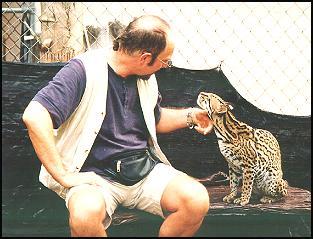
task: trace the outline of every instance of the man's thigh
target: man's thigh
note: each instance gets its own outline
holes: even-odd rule
[[[104,204],[104,210],[106,211],[104,224],[105,228],[108,228],[112,221],[112,216],[114,212],[118,205],[120,197],[125,193],[121,192],[120,193],[120,189],[116,187],[105,179],[107,186],[99,186],[87,184],[83,184],[78,186],[72,187],[67,194],[65,200],[66,205],[70,212],[72,210],[70,204],[80,207],[80,211],[85,209],[88,210],[88,207],[96,207],[93,209],[97,209],[98,205]]]
[[[161,199],[164,192],[169,183],[173,180],[178,177],[189,177],[188,175],[178,170],[171,166],[162,163],[158,163],[147,177],[144,183],[142,184],[140,192],[140,196],[136,199],[135,206],[137,208],[165,218],[161,205]]]

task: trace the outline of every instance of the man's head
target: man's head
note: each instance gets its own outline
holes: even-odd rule
[[[167,67],[174,50],[174,45],[170,30],[169,24],[164,20],[157,16],[149,15],[144,15],[133,20],[113,42],[113,50],[122,52],[127,55],[136,57],[140,66],[138,69],[138,75],[148,75],[153,73],[163,67]]]

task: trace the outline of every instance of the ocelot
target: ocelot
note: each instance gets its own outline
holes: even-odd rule
[[[282,178],[283,174],[281,164],[281,154],[279,145],[275,137],[269,131],[261,129],[257,129],[237,120],[231,112],[232,106],[221,98],[213,93],[201,92],[198,96],[197,103],[201,108],[207,110],[209,118],[214,122],[214,130],[217,137],[220,151],[228,163],[229,170],[230,188],[231,192],[223,198],[224,202],[230,203],[232,202],[243,206],[249,203],[252,192],[261,197],[260,200],[261,203],[269,203],[277,201],[287,195],[287,191],[288,183]],[[242,184],[241,197],[236,197],[241,178]]]

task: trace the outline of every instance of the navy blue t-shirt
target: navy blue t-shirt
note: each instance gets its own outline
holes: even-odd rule
[[[132,76],[124,78],[116,74],[112,68],[108,64],[108,85],[106,115],[100,130],[97,136],[90,152],[81,170],[82,171],[93,171],[104,176],[108,176],[106,172],[96,166],[98,161],[104,161],[115,154],[135,149],[142,149],[147,147],[148,132],[141,108],[137,87],[136,77]],[[77,59],[72,59],[64,66],[48,84],[36,94],[33,100],[40,102],[48,111],[52,119],[54,128],[58,128],[74,111],[78,105],[83,95],[86,84],[86,73],[83,65],[81,61]],[[160,102],[162,98],[159,92],[158,102],[154,110],[155,114],[156,123],[159,121],[161,112]]]

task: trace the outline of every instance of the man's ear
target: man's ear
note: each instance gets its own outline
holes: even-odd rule
[[[143,52],[140,57],[140,62],[143,64],[148,64],[150,63],[152,58],[152,54],[148,52]]]

